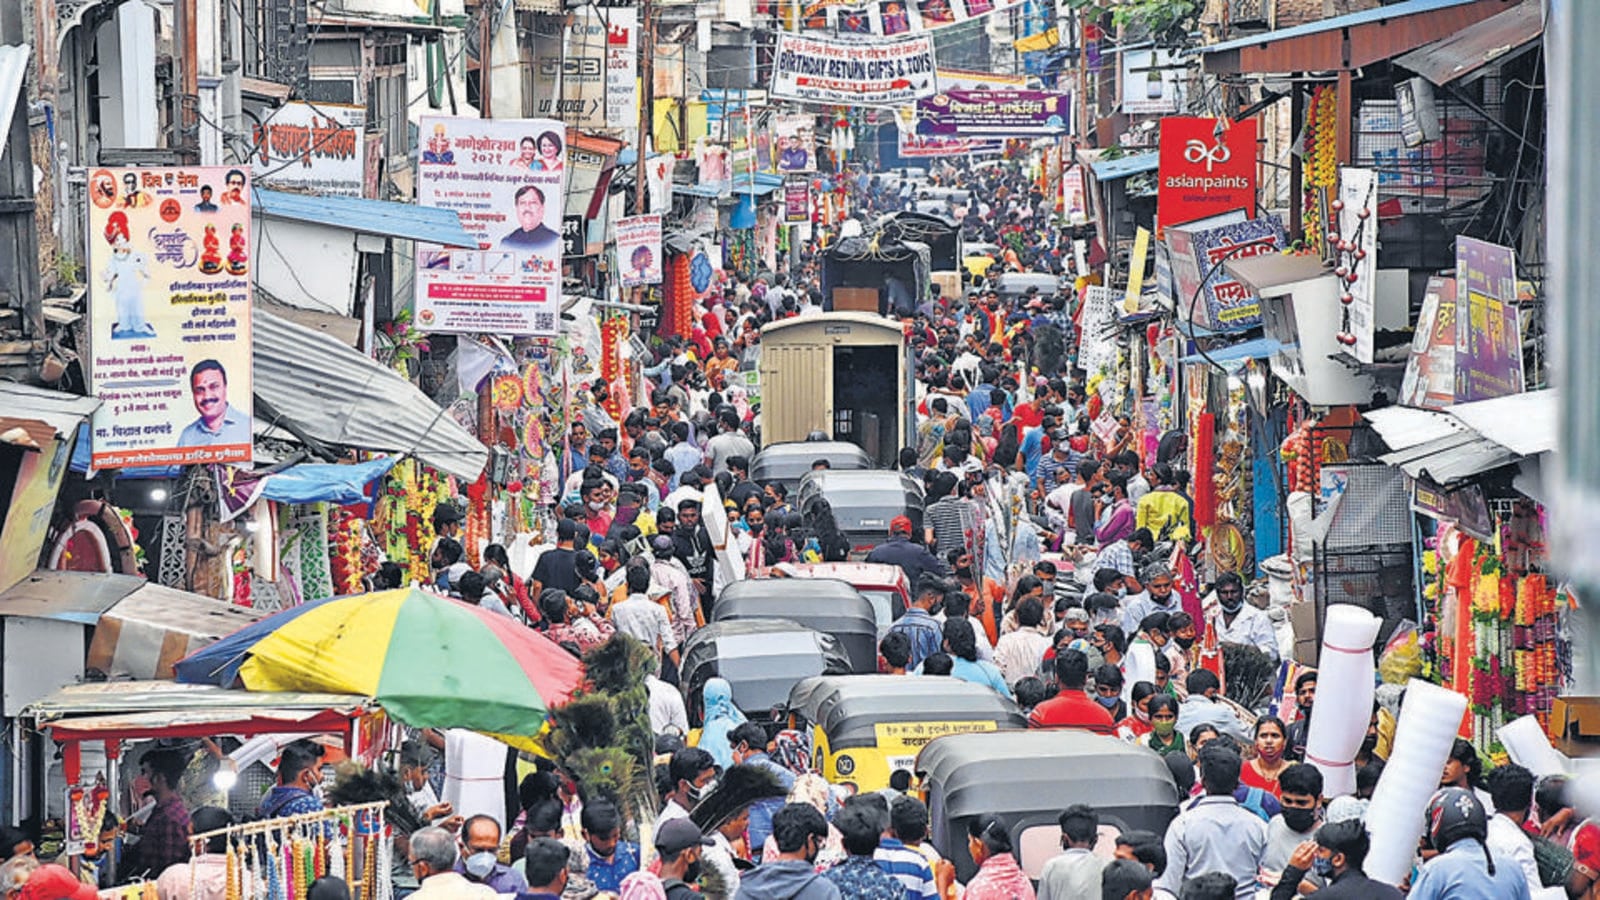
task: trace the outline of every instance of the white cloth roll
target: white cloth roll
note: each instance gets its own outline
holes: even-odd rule
[[[1375,693],[1373,645],[1382,621],[1365,608],[1351,604],[1333,604],[1327,608],[1318,672],[1319,689],[1308,729],[1305,759],[1320,770],[1324,779],[1324,797],[1334,797],[1353,794],[1356,789],[1354,759],[1367,732]]]
[[[1425,810],[1431,797],[1437,791],[1442,773],[1468,705],[1466,696],[1414,678],[1408,684],[1394,740],[1393,750],[1376,788],[1366,819],[1371,840],[1371,850],[1364,866],[1369,877],[1396,886],[1410,873],[1419,839],[1423,834]]]
[[[1569,774],[1569,759],[1552,746],[1543,728],[1536,717],[1530,714],[1503,725],[1496,733],[1513,762],[1526,768],[1537,778],[1560,774]]]
[[[491,815],[505,828],[507,824],[504,779],[508,747],[501,742],[478,733],[462,729],[450,729],[446,731],[445,765],[446,775],[442,800],[452,804],[455,813],[464,817],[480,814]]]

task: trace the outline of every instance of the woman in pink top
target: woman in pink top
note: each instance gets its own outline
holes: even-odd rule
[[[1019,866],[1014,855],[1010,836],[1004,825],[993,815],[984,815],[969,822],[968,850],[973,860],[979,864],[978,872],[967,885],[962,896],[963,900],[1037,900],[1030,880]]]

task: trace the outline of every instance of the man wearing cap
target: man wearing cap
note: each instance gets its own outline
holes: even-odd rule
[[[946,569],[927,548],[910,540],[914,525],[908,517],[901,515],[893,518],[890,523],[888,539],[868,553],[865,561],[869,563],[897,565],[905,573],[909,583],[914,586],[919,584],[924,574],[942,575]]]
[[[554,588],[570,593],[576,589],[578,582],[575,566],[576,552],[574,545],[578,532],[577,522],[564,517],[556,522],[556,547],[542,552],[531,575],[530,596],[538,597],[544,590]]]
[[[655,837],[655,846],[661,861],[660,876],[667,900],[696,900],[700,895],[693,886],[700,878],[702,847],[713,845],[713,840],[702,835],[699,828],[689,818],[674,818],[662,824]]]
[[[1078,460],[1081,455],[1072,450],[1069,443],[1071,435],[1067,428],[1059,427],[1051,435],[1051,451],[1040,460],[1036,472],[1039,488],[1042,494],[1048,495],[1062,484],[1071,480],[1077,469]]]

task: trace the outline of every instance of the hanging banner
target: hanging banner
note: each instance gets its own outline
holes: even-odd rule
[[[1456,279],[1436,276],[1429,279],[1422,303],[1398,400],[1399,405],[1440,410],[1455,402],[1456,326]]]
[[[608,19],[618,12],[630,17],[636,15],[633,9],[598,8],[585,6],[573,12],[567,36],[565,58],[561,63],[559,115],[565,123],[582,128],[602,129],[607,127],[608,87],[608,72],[610,53]],[[630,123],[637,123],[637,108],[623,119]]]
[[[447,248],[419,242],[416,246],[415,323],[426,332],[551,336],[558,333],[560,300],[565,163],[564,124],[548,119],[512,120],[423,117],[420,130],[429,137],[418,167],[418,205],[458,210],[463,228],[479,240],[476,248]]]
[[[946,68],[941,67],[936,73],[936,83],[939,92],[966,91],[1020,90],[1027,86],[1027,76],[1023,74],[992,73]]]
[[[853,42],[815,38],[803,35],[779,33],[772,68],[771,97],[790,101],[847,106],[894,106],[934,95],[935,90],[933,40],[927,36]]]
[[[290,102],[266,114],[265,123],[254,126],[254,152],[251,157],[252,177],[263,186],[311,192],[329,196],[362,197],[367,159],[365,148],[366,107],[319,104],[314,108],[306,103]]]
[[[901,131],[898,135],[897,152],[903,159],[980,156],[1002,153],[1004,149],[1004,141],[963,138],[925,137]]]
[[[1119,347],[1116,342],[1116,294],[1111,288],[1097,285],[1091,285],[1085,288],[1078,353],[1079,364],[1091,378],[1103,367],[1114,365]]]
[[[621,284],[624,289],[661,283],[663,270],[662,243],[662,217],[658,213],[621,218],[616,222],[616,236],[617,256],[621,272]]]
[[[1123,90],[1122,111],[1129,115],[1168,115],[1180,111],[1187,71],[1176,50],[1148,48],[1140,50],[1126,50],[1120,54],[1122,68]]]
[[[1090,221],[1083,167],[1074,163],[1065,170],[1062,181],[1060,204],[1063,215],[1071,226],[1087,225]]]
[[[1374,347],[1377,257],[1378,253],[1377,174],[1373,169],[1342,167],[1339,173],[1338,195],[1343,205],[1338,214],[1338,226],[1341,237],[1356,244],[1355,260],[1344,257],[1354,281],[1348,281],[1341,287],[1352,297],[1348,309],[1350,333],[1355,336],[1355,344],[1348,350],[1359,362],[1370,364],[1374,361]]]
[[[798,224],[810,221],[810,180],[804,177],[790,177],[785,180],[784,191],[785,222],[789,224]]]
[[[249,175],[244,169],[223,167],[96,169],[88,178],[89,210],[90,393],[103,401],[92,420],[92,468],[105,468],[251,462],[252,385],[251,354],[252,254]]]
[[[639,112],[637,89],[638,83],[638,40],[637,13],[633,8],[609,7],[604,11],[607,22],[606,43],[605,114],[609,127],[636,128]]]
[[[1256,123],[1254,119],[1243,119],[1226,126],[1219,119],[1190,117],[1166,117],[1161,120],[1159,149],[1157,230],[1236,210],[1243,210],[1248,215],[1254,215],[1256,183]]]
[[[810,172],[816,170],[815,141],[815,118],[808,115],[778,115],[773,118],[778,145],[777,171],[782,172]]]
[[[1223,263],[1281,251],[1288,243],[1287,235],[1280,221],[1273,215],[1195,231],[1180,228],[1170,229],[1168,233],[1172,259],[1174,282],[1180,297],[1179,315],[1202,327],[1218,331],[1237,331],[1260,325],[1260,300],[1248,287],[1227,274]],[[1188,305],[1201,278],[1206,278],[1191,318]]]
[[[916,112],[916,130],[919,135],[1009,138],[1052,135],[1066,133],[1071,99],[1063,94],[1024,90],[997,91],[949,91],[918,102]]]
[[[1457,311],[1456,328],[1455,400],[1459,403],[1521,393],[1524,389],[1524,379],[1520,327],[1516,305],[1517,292],[1513,251],[1509,248],[1458,235],[1456,242]]]
[[[933,31],[984,17],[992,13],[1023,6],[1027,0],[870,0],[864,3],[841,0],[805,0],[796,7],[784,6],[784,19],[799,30],[816,31],[830,30],[845,34],[892,36]]]

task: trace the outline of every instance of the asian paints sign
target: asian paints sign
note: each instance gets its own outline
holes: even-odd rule
[[[1241,209],[1253,217],[1256,187],[1256,152],[1257,130],[1254,119],[1229,123],[1224,120],[1194,117],[1168,117],[1161,119],[1157,227],[1162,228]]]

